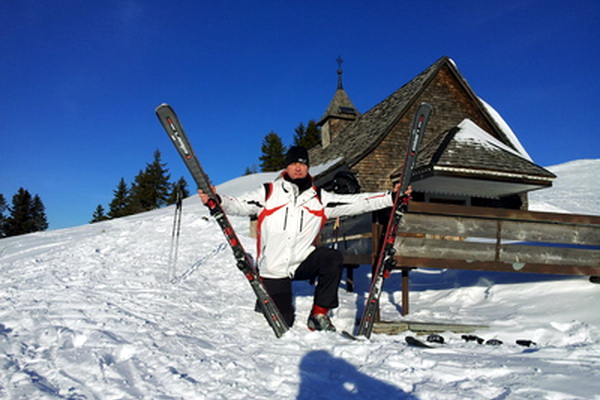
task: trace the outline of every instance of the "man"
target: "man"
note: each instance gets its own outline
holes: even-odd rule
[[[295,319],[292,292],[292,280],[305,280],[317,278],[312,310],[308,319],[308,329],[313,330],[335,331],[335,329],[328,315],[329,310],[338,307],[338,287],[341,279],[343,258],[342,254],[336,250],[324,247],[315,247],[315,241],[327,219],[331,218],[361,214],[392,206],[393,199],[392,192],[353,194],[337,194],[322,190],[314,186],[313,179],[309,173],[309,162],[307,150],[299,146],[292,146],[286,154],[286,167],[282,174],[273,181],[255,191],[239,197],[220,196],[220,201],[226,213],[234,215],[258,215],[257,233],[257,266],[266,288],[289,326],[293,325]],[[210,197],[199,190],[202,201],[206,204]]]

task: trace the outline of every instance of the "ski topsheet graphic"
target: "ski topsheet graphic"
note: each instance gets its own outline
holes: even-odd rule
[[[395,267],[394,252],[394,247],[397,227],[408,205],[408,198],[404,194],[409,185],[418,150],[432,110],[431,104],[422,103],[416,111],[411,130],[400,183],[400,189],[396,193],[383,241],[376,263],[373,267],[374,273],[369,293],[359,325],[357,334],[370,337],[378,308],[384,280],[389,276],[391,269]]]
[[[216,219],[234,254],[237,266],[242,272],[250,284],[260,304],[263,314],[277,337],[281,337],[289,328],[264,286],[250,257],[244,249],[213,191],[209,180],[196,156],[179,120],[173,109],[167,104],[162,104],[156,108],[156,114],[199,188],[211,198],[206,205],[212,216]]]

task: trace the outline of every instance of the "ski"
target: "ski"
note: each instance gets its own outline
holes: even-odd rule
[[[404,195],[409,185],[418,150],[433,107],[427,103],[421,103],[416,112],[413,121],[401,177],[400,188],[395,195],[392,208],[380,251],[373,269],[373,277],[369,293],[359,325],[357,334],[370,338],[375,320],[379,307],[379,302],[384,281],[390,274],[391,270],[395,267],[396,262],[393,258],[395,252],[394,247],[397,228],[408,205],[408,197]]]
[[[406,336],[405,339],[406,344],[413,347],[426,348],[434,348],[434,346],[428,344],[412,336]]]
[[[249,282],[261,306],[265,318],[279,339],[289,328],[275,304],[263,285],[251,258],[244,249],[218,200],[217,196],[213,190],[209,180],[195,154],[176,113],[168,104],[160,104],[155,111],[158,118],[191,174],[199,189],[208,195],[210,199],[206,205],[212,215],[217,221],[233,252],[237,266]]]
[[[345,330],[344,330],[340,332],[340,333],[343,338],[355,341],[361,341],[362,339],[356,336]]]
[[[446,346],[446,341],[444,337],[438,334],[434,333],[428,335],[425,341],[424,341],[413,336],[406,336],[405,341],[408,346],[423,348],[435,349]],[[501,339],[493,338],[486,340],[478,336],[472,335],[468,335],[462,335],[461,339],[468,343],[473,342],[479,345],[494,346],[502,346],[504,343]],[[537,349],[537,344],[531,340],[525,339],[520,339],[515,341],[515,344],[522,347],[533,348],[533,350]]]

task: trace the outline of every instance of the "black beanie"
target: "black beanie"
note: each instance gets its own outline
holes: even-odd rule
[[[292,146],[288,151],[285,159],[286,167],[293,163],[299,162],[304,164],[309,165],[308,153],[306,149],[300,146]]]

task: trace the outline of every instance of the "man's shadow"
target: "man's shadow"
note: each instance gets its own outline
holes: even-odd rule
[[[342,359],[334,357],[324,350],[308,352],[300,362],[300,371],[301,383],[297,400],[338,399],[383,399],[390,400],[394,399],[411,400],[416,400],[416,397],[403,391],[399,388],[364,374],[357,370],[356,367]]]

